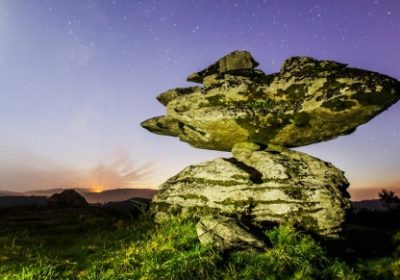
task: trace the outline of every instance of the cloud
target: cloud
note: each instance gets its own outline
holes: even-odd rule
[[[102,163],[84,173],[80,181],[85,187],[91,188],[94,190],[100,190],[108,188],[125,187],[134,187],[136,182],[146,178],[151,174],[153,165],[152,163],[145,164],[137,167],[126,153],[121,152],[114,157],[114,160],[107,164]]]
[[[89,188],[100,191],[104,189],[121,187],[134,187],[139,184],[149,176],[152,172],[153,164],[149,163],[142,165],[136,165],[127,153],[120,152],[112,157],[109,163],[101,163],[91,168],[80,170],[61,164],[56,161],[44,158],[36,154],[27,152],[23,156],[20,152],[12,157],[4,157],[0,163],[0,190],[23,191],[37,189],[60,188]]]

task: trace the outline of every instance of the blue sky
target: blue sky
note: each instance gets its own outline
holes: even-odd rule
[[[184,80],[191,73],[202,69],[230,51],[241,49],[248,49],[260,64],[259,68],[269,74],[278,71],[283,60],[292,55],[304,55],[344,62],[352,66],[379,72],[400,79],[400,2],[396,0],[312,1],[140,1],[51,0],[45,1],[1,0],[0,8],[0,189],[21,190],[36,188],[66,187],[99,185],[103,188],[124,187],[155,187],[188,165],[229,154],[213,151],[195,149],[177,139],[151,134],[139,126],[140,122],[150,117],[164,114],[165,108],[154,99],[158,94],[171,88],[192,85]],[[349,190],[361,198],[363,188],[375,189],[400,187],[400,104],[396,104],[351,135],[299,149],[328,161],[345,171],[352,185]]]

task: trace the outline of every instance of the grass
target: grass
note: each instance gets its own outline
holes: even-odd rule
[[[90,280],[157,279],[265,279],[271,280],[291,279],[400,279],[400,232],[393,235],[393,250],[385,255],[362,256],[352,253],[352,258],[346,259],[348,247],[346,242],[330,244],[295,229],[289,225],[274,227],[265,232],[273,246],[265,252],[254,253],[238,252],[220,252],[199,244],[195,229],[196,222],[188,218],[176,217],[160,225],[155,224],[145,213],[139,217],[131,218],[116,216],[112,214],[93,211],[63,211],[38,219],[29,216],[30,211],[5,219],[3,214],[0,220],[0,280],[23,280],[84,279]]]

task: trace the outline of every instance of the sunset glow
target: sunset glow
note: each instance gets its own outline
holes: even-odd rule
[[[93,185],[89,188],[90,192],[99,193],[103,192],[105,188],[103,186],[99,185]]]

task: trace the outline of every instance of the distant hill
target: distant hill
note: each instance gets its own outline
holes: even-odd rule
[[[63,188],[54,188],[52,189],[46,189],[34,190],[22,192],[19,193],[19,195],[32,196],[50,196],[56,193],[59,193],[63,191],[65,189]],[[77,188],[72,188],[78,192],[89,192],[89,189]]]
[[[20,193],[8,191],[0,190],[0,197],[5,196],[14,196],[21,195]]]
[[[374,210],[379,211],[387,211],[387,208],[383,206],[382,202],[380,200],[376,199],[373,199],[371,200],[353,201],[352,204],[355,211],[362,209]]]
[[[79,193],[90,203],[95,203],[99,202],[101,203],[115,201],[119,201],[126,200],[133,197],[139,197],[144,198],[151,199],[158,190],[152,189],[145,189],[123,188],[117,189],[107,190],[100,192],[92,192],[88,189],[78,188],[74,189]],[[61,193],[64,189],[60,188],[55,189],[41,190],[35,190],[24,192],[18,192],[0,191],[0,198],[5,196],[9,197],[13,196],[24,197],[36,196],[43,197],[48,197],[56,193]],[[1,200],[0,202],[0,208],[1,206]]]
[[[32,206],[42,206],[47,205],[47,197],[43,196],[0,196],[0,209],[5,208],[11,207]]]
[[[125,189],[118,189],[106,190],[98,193],[79,190],[77,190],[89,203],[102,202],[120,201],[128,199],[134,197],[140,197],[144,198],[151,199],[158,190],[150,189],[135,189],[127,188]]]

